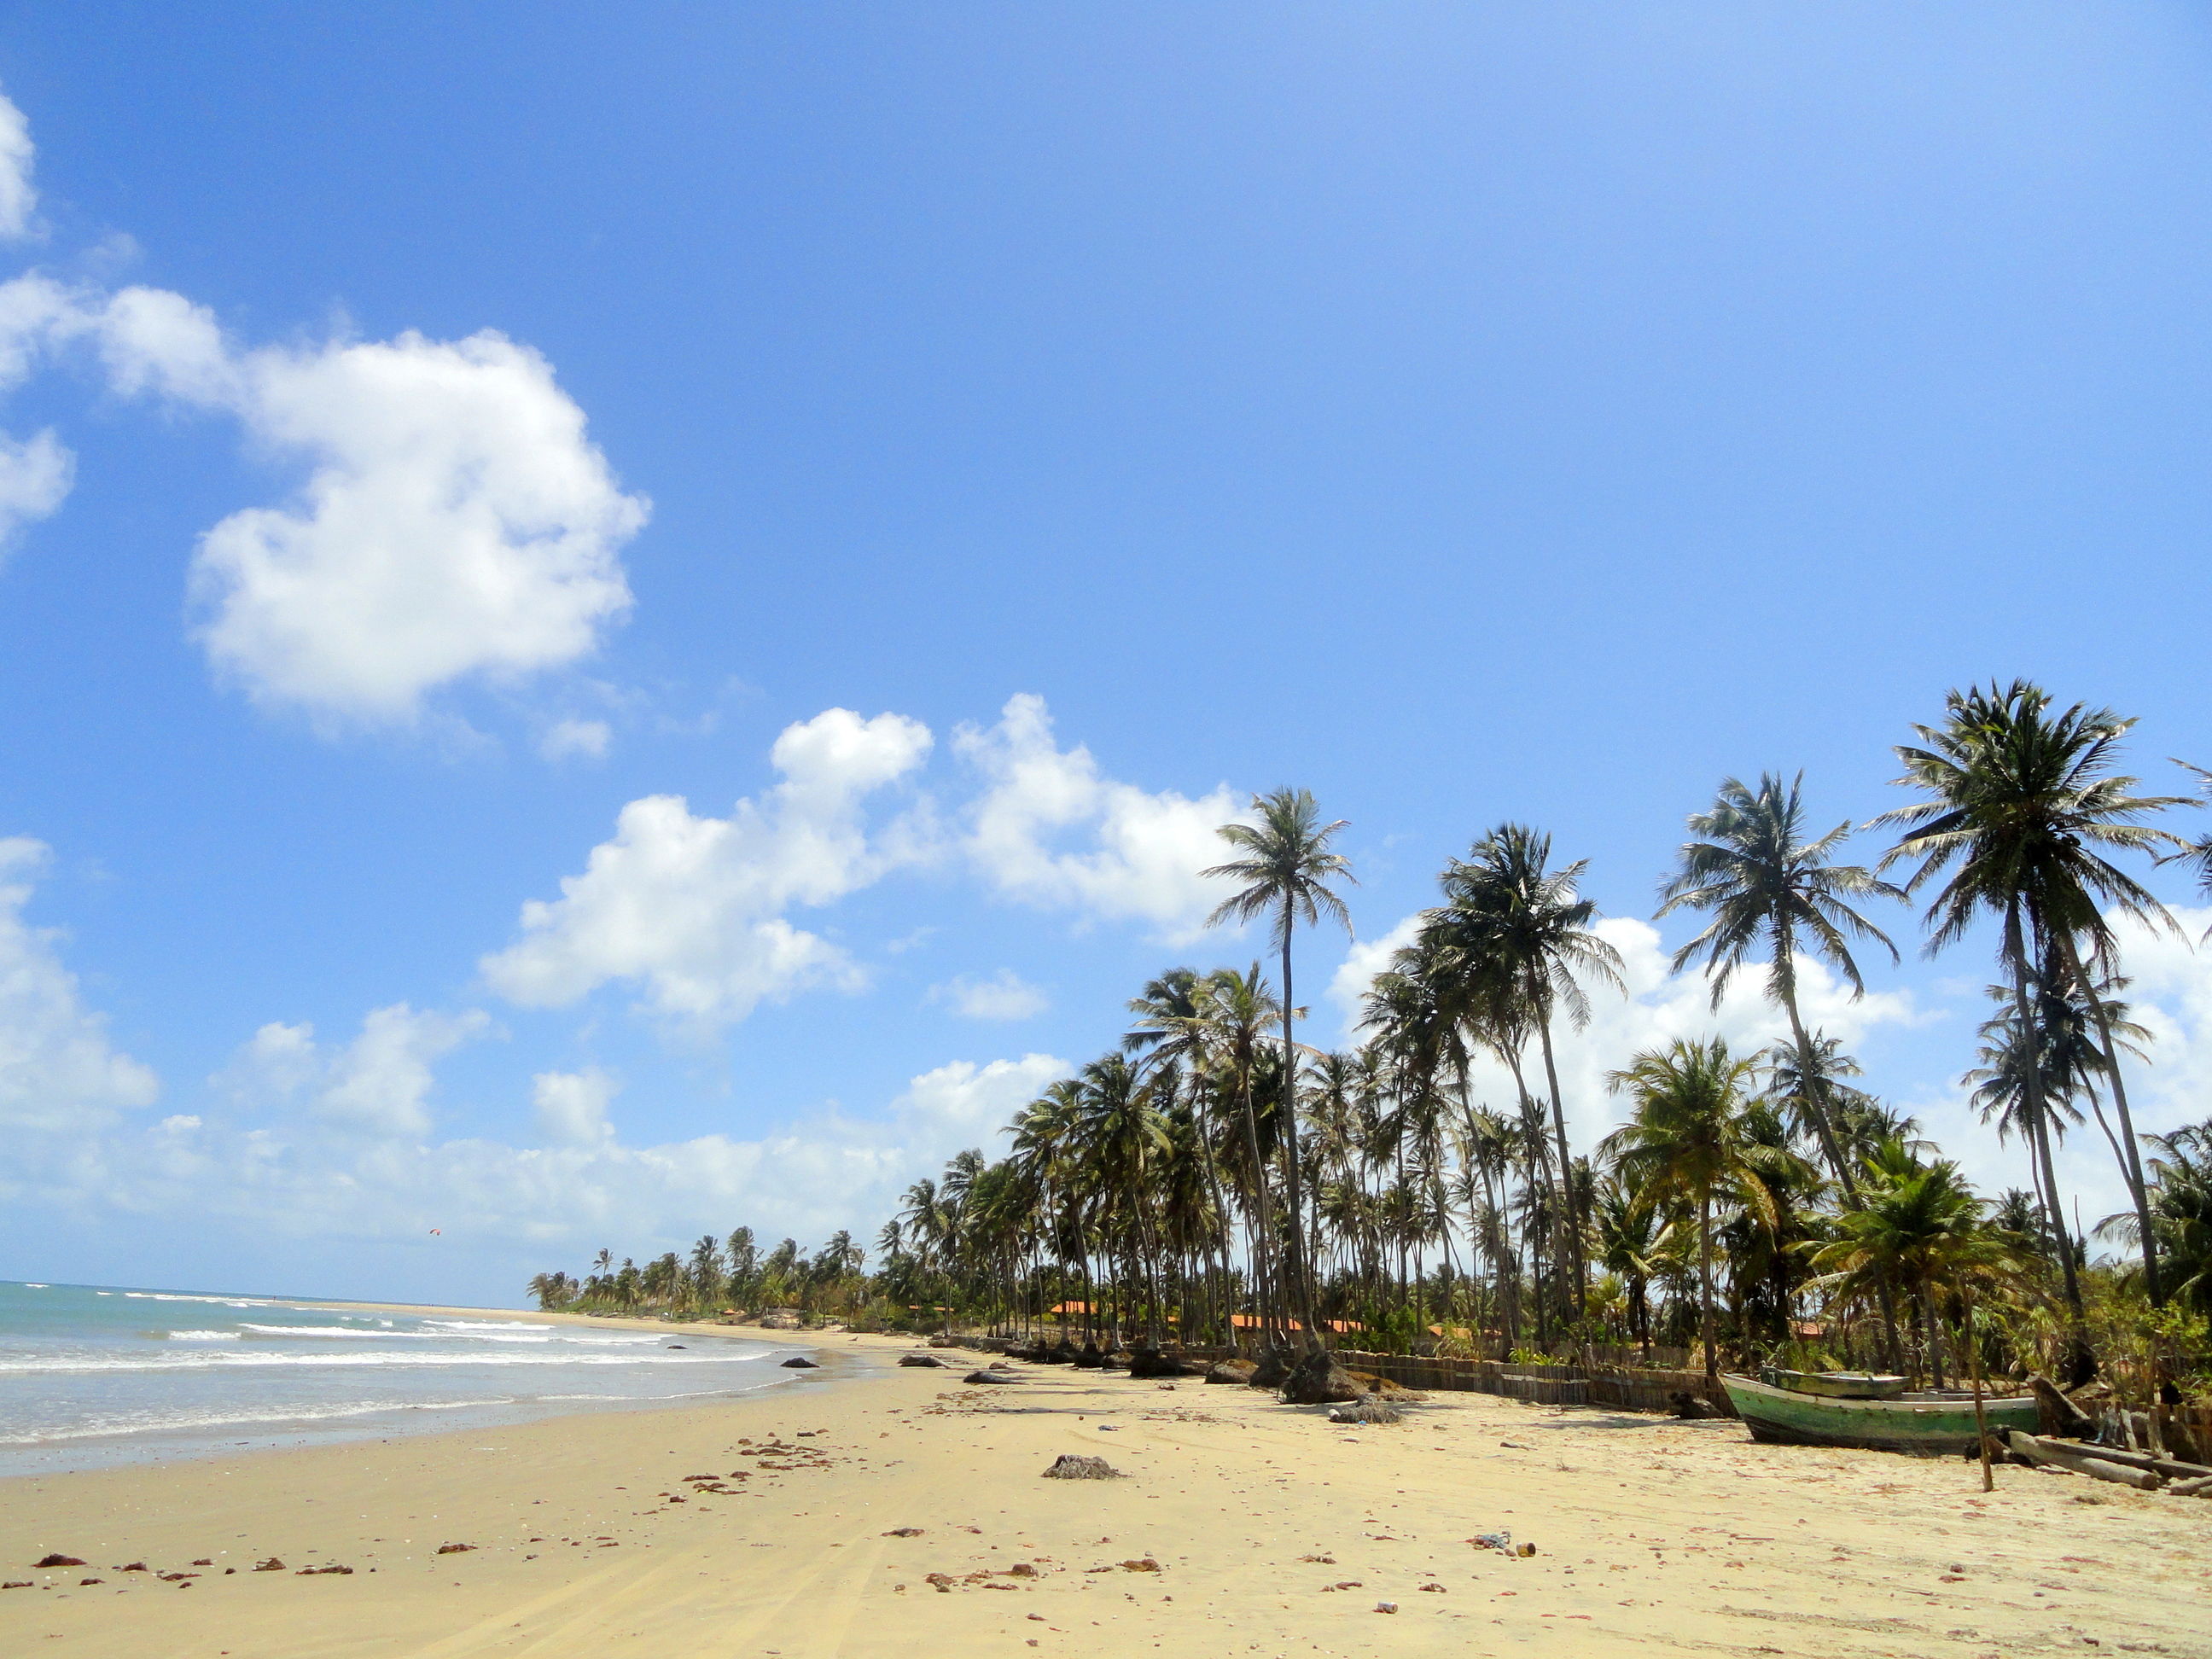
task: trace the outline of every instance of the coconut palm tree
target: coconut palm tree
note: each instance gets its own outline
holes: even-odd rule
[[[1821,1142],[1810,1105],[1816,1097],[1826,1114],[1840,1152],[1856,1172],[1863,1154],[1854,1145],[1845,1126],[1863,1117],[1868,1109],[1881,1109],[1872,1096],[1846,1080],[1862,1075],[1862,1068],[1855,1057],[1844,1051],[1841,1042],[1816,1028],[1810,1032],[1809,1053],[1800,1049],[1794,1040],[1778,1041],[1760,1056],[1767,1069],[1764,1095],[1788,1115],[1796,1128],[1818,1146]]]
[[[1831,862],[1852,827],[1847,822],[1812,840],[1806,838],[1801,773],[1786,783],[1775,773],[1762,774],[1755,790],[1732,777],[1722,781],[1713,807],[1686,820],[1693,838],[1679,848],[1675,872],[1663,884],[1658,917],[1687,907],[1712,915],[1705,929],[1675,952],[1671,965],[1674,972],[1701,958],[1707,966],[1712,1007],[1717,1011],[1732,976],[1755,949],[1767,953],[1766,994],[1788,1016],[1805,1092],[1803,1107],[1830,1170],[1856,1204],[1855,1176],[1831,1124],[1822,1074],[1797,1002],[1797,959],[1808,950],[1840,972],[1856,998],[1865,987],[1850,946],[1852,939],[1872,939],[1898,958],[1894,944],[1852,905],[1873,897],[1904,899],[1902,891],[1862,866]]]
[[[2056,1239],[2068,1239],[2056,1171],[2043,1156],[2069,1127],[2079,1125],[2083,1116],[2072,1098],[2081,1080],[2070,1062],[2079,1060],[2078,1053],[2061,1058],[2044,1024],[2022,1027],[2009,986],[1989,988],[2001,1011],[1979,1027],[1978,1065],[1960,1076],[1984,1123],[1995,1122],[2001,1142],[2019,1133],[2028,1149],[2035,1198],[2041,1212],[2041,1225]],[[2039,1009],[2050,1000],[2039,994],[2033,1001]]]
[[[1287,1118],[1284,1137],[1291,1287],[1310,1344],[1318,1346],[1321,1340],[1313,1316],[1311,1287],[1305,1266],[1295,1085],[1297,1066],[1292,1030],[1296,1012],[1292,987],[1292,935],[1298,921],[1314,927],[1325,916],[1352,932],[1348,909],[1331,883],[1355,881],[1347,860],[1329,845],[1348,821],[1322,822],[1311,792],[1283,788],[1252,799],[1255,823],[1231,823],[1216,832],[1243,856],[1203,872],[1204,876],[1245,884],[1214,909],[1208,924],[1268,918],[1272,942],[1279,951],[1284,987],[1281,1000],[1283,1077]]]
[[[1713,1211],[1717,1198],[1734,1199],[1772,1228],[1778,1218],[1766,1181],[1778,1171],[1772,1151],[1750,1134],[1744,1102],[1758,1071],[1755,1060],[1732,1057],[1723,1038],[1706,1041],[1678,1040],[1663,1051],[1644,1051],[1607,1078],[1610,1086],[1630,1095],[1634,1118],[1606,1139],[1601,1149],[1621,1175],[1654,1201],[1676,1201],[1694,1211],[1698,1223],[1701,1332],[1708,1389],[1717,1395],[1719,1385],[1712,1287]]]
[[[1467,860],[1452,860],[1440,880],[1448,903],[1424,919],[1437,932],[1438,961],[1455,976],[1458,994],[1468,1006],[1484,1006],[1489,1024],[1512,1031],[1533,1031],[1538,1039],[1549,1094],[1562,1214],[1574,1297],[1578,1304],[1586,1277],[1581,1214],[1572,1188],[1573,1158],[1567,1139],[1552,1030],[1553,1013],[1563,1007],[1577,1030],[1587,1024],[1590,1009],[1579,980],[1587,975],[1624,989],[1619,951],[1591,930],[1599,912],[1577,889],[1588,860],[1552,870],[1550,836],[1525,825],[1509,823],[1494,829],[1474,844]]]
[[[2164,1134],[2150,1133],[2144,1138],[2156,1151],[2149,1164],[2152,1175],[2152,1224],[2160,1235],[2161,1266],[2167,1271],[2170,1294],[2176,1303],[2200,1315],[2212,1316],[2212,1119]],[[2131,1242],[2139,1220],[2125,1212],[2100,1222],[2098,1232]]]
[[[1925,915],[1930,956],[1960,939],[1980,918],[2000,924],[1999,955],[2014,991],[2016,1015],[2024,1030],[2035,1024],[2028,981],[2046,957],[2089,994],[2120,1129],[2120,1166],[2139,1219],[2147,1291],[2155,1304],[2162,1300],[2148,1196],[2114,1037],[2083,961],[2082,940],[2109,975],[2118,972],[2118,941],[2105,912],[2114,909],[2148,927],[2173,927],[2172,917],[2150,893],[2104,856],[2105,851],[2155,853],[2183,844],[2172,833],[2137,822],[2183,799],[2130,793],[2136,780],[2115,773],[2121,739],[2135,721],[2078,703],[2059,711],[2042,688],[2018,679],[2008,685],[1951,691],[1941,726],[1915,726],[1920,743],[1896,747],[1905,772],[1895,781],[1923,797],[1875,819],[1902,829],[1881,864],[1919,860],[1905,889],[1913,894],[1945,876]],[[2041,1133],[2039,1067],[2027,1071],[2030,1126]],[[2062,1252],[2069,1303],[2079,1320],[2081,1304],[2070,1251]]]
[[[711,1307],[721,1297],[726,1283],[720,1243],[714,1235],[704,1236],[695,1243],[688,1266],[688,1286],[696,1306]]]
[[[2180,862],[2196,872],[2203,893],[2212,897],[2212,834],[2208,834],[2193,842],[2185,842],[2163,861]],[[2212,803],[2212,770],[2177,760],[2176,763],[2196,775],[2200,781],[2201,792],[2208,803]],[[2207,939],[2212,939],[2212,930],[2208,930]]]
[[[1205,1048],[1205,1024],[1201,1012],[1202,975],[1189,967],[1176,967],[1147,982],[1139,994],[1125,1005],[1135,1019],[1121,1042],[1124,1053],[1142,1058],[1144,1066],[1200,1064]]]
[[[1627,1326],[1648,1359],[1652,1341],[1647,1287],[1658,1273],[1671,1224],[1642,1189],[1616,1173],[1600,1181],[1593,1214],[1600,1266],[1621,1279],[1626,1290]]]
[[[759,1254],[751,1227],[742,1226],[733,1229],[726,1240],[726,1253],[728,1276],[727,1289],[732,1299],[742,1305],[751,1302],[759,1286]]]
[[[1217,970],[1200,982],[1198,1003],[1206,1070],[1224,1095],[1237,1101],[1244,1139],[1244,1165],[1237,1174],[1243,1184],[1250,1255],[1263,1314],[1287,1278],[1277,1259],[1279,1238],[1267,1169],[1269,1147],[1285,1136],[1285,1124],[1272,1115],[1263,1137],[1260,1106],[1266,1030],[1280,1010],[1255,961],[1248,974],[1228,969]]]
[[[2011,1255],[2003,1237],[1984,1223],[1981,1204],[1948,1159],[1905,1169],[1871,1186],[1863,1206],[1837,1218],[1840,1237],[1815,1253],[1814,1265],[1835,1273],[1838,1288],[1848,1295],[1887,1285],[1908,1291],[1921,1315],[1927,1358],[1937,1388],[1945,1386],[1936,1312],[1937,1286],[1960,1285],[1969,1274],[2003,1263]]]
[[[1153,1275],[1158,1255],[1147,1192],[1159,1161],[1172,1144],[1166,1123],[1155,1104],[1152,1091],[1124,1054],[1111,1054],[1085,1066],[1079,1075],[1079,1114],[1074,1134],[1085,1184],[1092,1193],[1109,1247],[1118,1245],[1126,1268],[1124,1282],[1141,1288]],[[1146,1296],[1153,1341],[1159,1340],[1159,1298],[1156,1293]]]

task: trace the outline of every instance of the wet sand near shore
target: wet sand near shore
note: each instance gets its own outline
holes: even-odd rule
[[[258,1659],[276,1656],[757,1656],[1194,1652],[1208,1655],[1575,1653],[1997,1656],[2105,1651],[2212,1656],[2212,1505],[2008,1467],[1987,1498],[1971,1464],[1749,1443],[1740,1426],[1534,1407],[1481,1395],[1440,1395],[1396,1425],[1346,1431],[1250,1389],[1016,1365],[1018,1384],[968,1388],[958,1378],[980,1357],[945,1354],[955,1370],[898,1369],[904,1342],[836,1334],[788,1388],[696,1406],[0,1482],[0,1576],[33,1586],[0,1593],[0,1653]],[[1103,1456],[1128,1477],[1109,1482],[1041,1480],[1060,1453]],[[1538,1553],[1522,1559],[1465,1541],[1503,1529]],[[83,1568],[32,1570],[50,1551],[85,1558]]]

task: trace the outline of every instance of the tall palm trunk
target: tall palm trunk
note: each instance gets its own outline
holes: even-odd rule
[[[1587,1292],[1587,1276],[1578,1204],[1573,1188],[1573,1164],[1564,1121],[1563,1102],[1550,1030],[1548,1003],[1539,1006],[1539,1034],[1550,1097],[1553,1123],[1559,1152],[1559,1188],[1561,1201],[1561,1224],[1566,1234],[1566,1264],[1571,1275],[1572,1305],[1577,1316],[1583,1313]]]
[[[2162,1306],[2164,1302],[2147,1188],[2108,1012],[2086,973],[2072,933],[2062,931],[2057,937],[2063,948],[2069,972],[2092,1012],[2098,1030],[2102,1056],[2120,1127],[2121,1168],[2138,1221],[2147,1295],[2154,1306]]]
[[[1289,1215],[1288,1297],[1304,1325],[1308,1348],[1317,1349],[1323,1345],[1314,1316],[1311,1281],[1306,1259],[1297,1117],[1296,1052],[1292,1035],[1294,1012],[1291,975],[1291,914],[1286,899],[1281,920],[1282,1026],[1282,1134],[1285,1152],[1285,1200]]]
[[[2053,1236],[2059,1247],[2061,1270],[2071,1325],[2069,1386],[2078,1386],[2095,1371],[2083,1329],[2085,1314],[2075,1261],[2074,1241],[2058,1206],[2058,1194],[2049,1138],[2039,1058],[2032,1046],[2022,1080],[2024,1103],[2038,1153],[2044,1164],[2050,1185],[2049,1198]],[[2033,1045],[2037,1030],[2027,985],[2028,956],[2019,900],[2008,904],[2004,940],[2013,971],[2015,1016],[2024,1038]]]
[[[1826,1079],[1819,1070],[1810,1036],[1802,1019],[1797,1000],[1793,959],[1785,945],[1777,952],[1781,996],[1799,1058],[1800,1080],[1806,1085],[1806,1103],[1823,1153],[1853,1209],[1863,1207],[1857,1182],[1834,1130]]]
[[[1273,1244],[1267,1168],[1261,1156],[1251,1084],[1251,1070],[1248,1057],[1243,1067],[1240,1092],[1253,1190],[1248,1211],[1252,1221],[1251,1255],[1255,1278],[1255,1303],[1263,1331],[1272,1326],[1274,1283],[1267,1259]]]
[[[1699,1218],[1700,1332],[1708,1400],[1718,1400],[1720,1389],[1717,1349],[1717,1331],[1713,1303],[1711,1194],[1709,1187],[1699,1193]]]

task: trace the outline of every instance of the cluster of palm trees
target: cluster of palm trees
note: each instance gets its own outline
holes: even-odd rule
[[[704,1239],[693,1258],[546,1282],[552,1301],[672,1306],[799,1297],[890,1320],[947,1311],[1139,1342],[1322,1344],[1560,1352],[1597,1343],[1698,1349],[1705,1369],[1785,1350],[1802,1360],[1900,1364],[1941,1377],[1970,1352],[1993,1364],[2089,1374],[2115,1330],[2154,1329],[2172,1376],[2212,1362],[2212,1124],[2139,1137],[2126,1085],[2149,1036],[2128,1013],[2118,921],[2173,931],[2174,920],[2121,860],[2182,860],[2212,886],[2212,836],[2191,843],[2153,821],[2186,799],[2143,793],[2117,767],[2130,721],[2017,683],[1953,692],[1942,719],[1898,749],[1911,801],[1872,823],[1895,838],[1871,868],[1842,860],[1851,825],[1813,833],[1798,777],[1723,781],[1661,887],[1659,910],[1705,919],[1673,964],[1705,973],[1716,1011],[1736,974],[1756,966],[1786,1036],[1755,1054],[1705,1036],[1635,1054],[1607,1079],[1630,1109],[1625,1127],[1580,1152],[1569,1133],[1557,1039],[1623,985],[1623,964],[1580,890],[1584,864],[1555,861],[1549,837],[1524,823],[1499,823],[1442,872],[1439,896],[1367,992],[1356,1047],[1333,1053],[1299,1043],[1291,970],[1297,927],[1347,922],[1338,833],[1305,791],[1278,790],[1221,832],[1234,856],[1206,874],[1234,884],[1215,921],[1267,923],[1274,968],[1171,969],[1141,989],[1120,1043],[1020,1110],[1003,1159],[963,1152],[939,1179],[917,1182],[878,1237],[872,1275],[843,1235],[809,1265],[791,1243],[757,1267]],[[1993,933],[1997,1000],[1966,1081],[1985,1119],[2027,1149],[2029,1187],[1986,1201],[1906,1119],[1855,1085],[1858,1066],[1800,1007],[1800,969],[1812,957],[1862,995],[1861,951],[1899,953],[1869,908],[1921,900],[1929,954]],[[2096,1265],[2067,1215],[2058,1148],[2094,1116],[2130,1200],[2103,1228],[2131,1257]]]
[[[534,1275],[526,1287],[542,1309],[619,1314],[649,1313],[680,1318],[769,1306],[787,1306],[811,1313],[848,1304],[860,1285],[865,1254],[842,1230],[811,1257],[790,1237],[763,1254],[750,1227],[738,1227],[724,1241],[712,1235],[701,1237],[686,1257],[670,1251],[640,1266],[628,1257],[616,1267],[611,1249],[600,1249],[582,1279],[558,1271]]]

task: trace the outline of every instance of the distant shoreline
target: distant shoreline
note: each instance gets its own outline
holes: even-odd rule
[[[808,1370],[781,1370],[780,1357],[812,1353],[823,1334],[777,1332],[750,1326],[453,1305],[87,1285],[15,1280],[0,1316],[0,1485],[142,1465],[165,1467],[238,1455],[459,1432],[489,1433],[537,1421],[591,1419],[775,1392]],[[622,1340],[570,1342],[560,1334],[604,1331]]]

